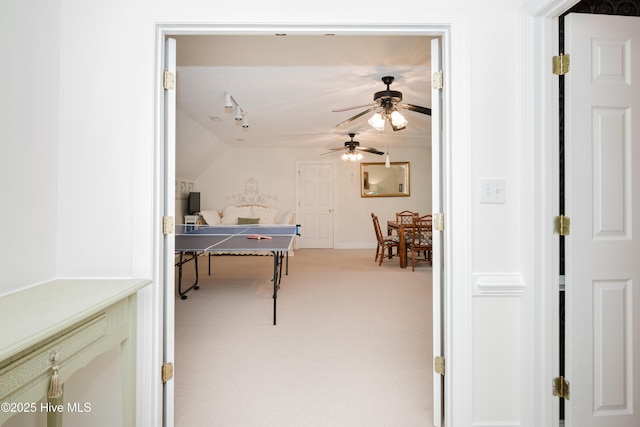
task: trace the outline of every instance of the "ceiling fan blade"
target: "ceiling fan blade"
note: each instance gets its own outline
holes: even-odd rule
[[[403,104],[405,103],[398,105],[402,108],[406,109],[431,116],[431,109],[426,107],[419,106],[410,104]]]
[[[332,148],[331,151],[320,154],[322,156],[331,154],[335,154],[339,152],[344,150],[344,148]]]
[[[374,148],[364,147],[360,147],[362,146],[354,148],[357,150],[368,152],[373,154],[382,155],[385,153]]]
[[[338,127],[342,125],[350,122],[357,119],[362,116],[374,110],[378,107],[377,104],[368,109],[361,112],[355,115],[336,125],[336,127]]]
[[[332,112],[342,112],[354,109],[367,107],[372,106],[377,106],[377,103],[373,104],[369,103],[361,105],[349,107],[338,109],[332,110]]]

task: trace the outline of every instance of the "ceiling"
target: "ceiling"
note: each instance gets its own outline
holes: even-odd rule
[[[294,35],[189,35],[177,37],[177,77],[176,88],[178,113],[196,122],[225,144],[238,147],[312,147],[324,150],[341,146],[349,139],[348,134],[353,132],[362,146],[374,147],[384,150],[387,145],[399,147],[425,147],[430,145],[431,116],[405,110],[400,111],[409,122],[405,130],[394,132],[388,127],[381,133],[370,127],[366,121],[374,113],[369,113],[343,126],[337,124],[366,109],[366,105],[373,104],[373,93],[387,89],[380,78],[388,75],[396,77],[390,89],[403,92],[403,102],[431,108],[430,79],[430,36]],[[226,92],[230,94],[247,114],[249,128],[243,128],[231,110],[224,108]],[[331,110],[360,105],[352,111],[336,112]]]

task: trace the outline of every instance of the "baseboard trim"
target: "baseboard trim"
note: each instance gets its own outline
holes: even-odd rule
[[[376,246],[375,244],[367,243],[361,243],[341,244],[339,243],[334,245],[334,249],[370,249],[375,252]]]

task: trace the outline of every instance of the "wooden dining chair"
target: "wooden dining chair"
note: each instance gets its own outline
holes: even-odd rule
[[[385,252],[389,249],[389,258],[393,257],[392,256],[393,248],[396,248],[396,256],[398,255],[399,241],[398,236],[384,236],[382,233],[378,218],[372,211],[371,215],[376,236],[377,242],[376,252],[375,256],[374,261],[379,261],[379,265],[380,267],[385,257]]]
[[[409,248],[407,238],[409,232],[414,220],[419,217],[419,212],[414,212],[407,210],[396,213],[396,224],[398,225],[397,229],[399,236],[402,234],[405,241],[404,247],[407,252]],[[402,255],[406,261],[407,258],[407,253]]]
[[[427,261],[431,266],[432,262],[432,215],[425,215],[414,220],[410,229],[411,230],[407,235],[407,250],[411,252],[412,267],[412,271],[415,271],[415,264],[422,252],[424,257],[422,260]]]

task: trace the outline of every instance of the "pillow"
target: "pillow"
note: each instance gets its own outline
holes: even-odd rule
[[[291,211],[283,211],[275,217],[275,223],[278,224],[292,224],[293,222],[294,213]]]
[[[260,219],[259,224],[275,224],[275,217],[279,210],[273,208],[258,206],[252,206],[252,216]]]
[[[200,214],[206,223],[206,224],[211,225],[216,225],[220,224],[221,221],[220,216],[218,212],[214,210],[210,211],[201,211]]]
[[[258,224],[260,220],[260,218],[248,218],[238,217],[238,224]]]
[[[251,213],[251,206],[228,206],[224,208],[221,223],[224,224],[238,224],[238,218],[241,217],[245,218],[249,218],[253,217]]]

